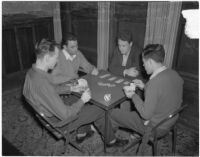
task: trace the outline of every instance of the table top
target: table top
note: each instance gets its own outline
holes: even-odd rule
[[[102,108],[108,110],[112,108],[127,99],[126,98],[126,97],[123,90],[123,86],[128,85],[130,82],[130,80],[128,80],[119,76],[114,75],[110,73],[107,71],[100,70],[98,75],[96,76],[89,74],[86,75],[81,78],[83,78],[87,80],[89,88],[90,88],[92,97],[90,102],[95,103],[95,105],[97,105]],[[105,93],[106,94],[111,94],[111,98],[110,101],[108,101],[104,100]],[[121,82],[119,81],[121,78]],[[77,94],[76,92],[75,95]],[[108,75],[109,73],[109,77]],[[79,95],[80,97],[80,94]]]

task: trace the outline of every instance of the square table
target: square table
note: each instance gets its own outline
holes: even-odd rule
[[[123,83],[128,81],[130,84],[130,80],[123,78],[119,76],[114,75],[108,72],[109,71],[100,70],[98,75],[96,76],[89,74],[86,75],[80,78],[86,79],[88,83],[88,85],[91,91],[91,98],[90,102],[105,110],[105,126],[104,139],[105,137],[104,144],[104,152],[106,152],[106,133],[108,121],[108,117],[109,111],[110,110],[127,99],[125,95],[122,87],[126,85]],[[104,95],[107,94],[111,94],[111,98],[110,101],[105,101],[104,99]],[[98,84],[102,84],[107,84],[105,83],[110,83],[112,87],[109,87],[104,85],[102,86]],[[80,95],[82,94],[73,92],[73,94],[79,97],[82,96]],[[124,80],[120,83],[116,83],[117,79],[118,81],[119,79],[123,79]],[[105,75],[108,74],[110,75],[104,78],[100,78]],[[114,80],[110,80],[108,79],[112,78],[115,77],[117,78]],[[114,88],[113,86],[114,84]]]

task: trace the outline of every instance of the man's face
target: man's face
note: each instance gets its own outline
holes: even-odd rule
[[[124,41],[120,39],[118,39],[118,46],[120,51],[122,55],[125,55],[131,50],[132,42],[129,43],[128,41]]]
[[[55,51],[56,52],[52,55],[48,55],[47,60],[48,65],[49,69],[54,69],[57,63],[59,52],[59,50],[56,46]]]
[[[64,49],[66,49],[69,54],[72,55],[76,55],[77,54],[78,46],[78,42],[73,40],[68,41],[68,44],[66,45],[64,45]]]
[[[149,75],[153,73],[152,67],[152,63],[151,59],[144,59],[143,57],[142,61],[143,59],[143,65],[145,69],[147,74],[149,74]]]

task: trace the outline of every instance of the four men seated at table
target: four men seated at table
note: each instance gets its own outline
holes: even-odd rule
[[[53,42],[44,39],[36,45],[36,51],[35,49],[36,57],[36,63],[32,65],[32,68],[27,72],[24,85],[23,92],[23,96],[34,104],[48,117],[55,116],[61,120],[65,120],[70,117],[75,115],[79,116],[77,120],[73,121],[70,127],[71,129],[79,127],[77,137],[77,141],[81,142],[86,138],[92,136],[91,130],[88,130],[88,127],[80,127],[83,125],[89,124],[93,122],[99,130],[102,135],[104,135],[105,119],[104,120],[105,111],[97,106],[86,103],[91,99],[91,94],[89,90],[87,90],[82,94],[81,98],[76,100],[73,104],[64,103],[59,94],[76,90],[77,92],[77,87],[73,88],[73,86],[65,87],[60,86],[53,83],[51,75],[47,71],[54,68],[58,60],[59,52],[59,48],[57,44]],[[129,140],[123,140],[116,138],[111,127],[112,126],[110,121],[108,121],[107,139],[106,143],[108,147],[117,146],[123,146],[127,144]]]
[[[40,108],[48,116],[56,115],[60,119],[64,120],[71,116],[78,114],[79,118],[73,122],[73,127],[81,127],[78,131],[77,138],[83,140],[86,138],[91,136],[91,130],[86,129],[82,126],[93,122],[103,136],[104,134],[105,121],[104,116],[104,110],[94,105],[88,104],[91,98],[91,93],[87,90],[82,94],[81,98],[76,100],[73,104],[65,104],[59,95],[60,93],[73,91],[78,89],[74,87],[63,88],[56,84],[61,83],[78,77],[77,72],[80,66],[88,73],[96,75],[98,74],[98,70],[87,61],[80,51],[78,51],[78,45],[76,37],[69,35],[62,43],[62,50],[60,51],[59,46],[55,43],[51,41],[43,40],[36,45],[36,62],[27,73],[23,91],[24,96]],[[143,135],[147,124],[154,126],[166,116],[180,107],[182,100],[183,81],[179,75],[175,71],[164,66],[163,61],[164,61],[165,53],[163,46],[158,44],[152,44],[145,47],[142,52],[142,61],[147,74],[152,75],[146,85],[142,81],[137,79],[133,81],[136,86],[141,89],[144,89],[145,95],[145,99],[143,100],[133,91],[125,91],[126,96],[131,99],[137,111],[127,111],[119,109],[113,109],[111,112],[111,120],[108,121],[108,128],[106,133],[108,138],[106,142],[107,146],[125,146],[129,141],[116,138],[112,128],[120,127],[118,126],[129,128]],[[125,33],[118,36],[118,47],[109,68],[110,72],[120,75],[135,77],[139,75],[139,58],[135,52],[139,51],[133,44],[129,33]],[[161,131],[168,128],[176,122],[177,118],[176,116],[172,121],[162,126]],[[52,74],[47,73],[49,69],[52,69]]]

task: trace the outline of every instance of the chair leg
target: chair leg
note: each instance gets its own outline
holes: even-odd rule
[[[177,134],[177,130],[176,126],[174,126],[172,136],[173,134],[172,138],[173,136],[173,140],[171,141],[173,141],[172,148],[172,155],[174,156],[175,155],[176,147],[176,140]]]
[[[153,156],[157,156],[157,138],[154,138],[153,145]]]
[[[85,153],[75,142],[71,141],[68,143],[78,150],[83,153]]]

